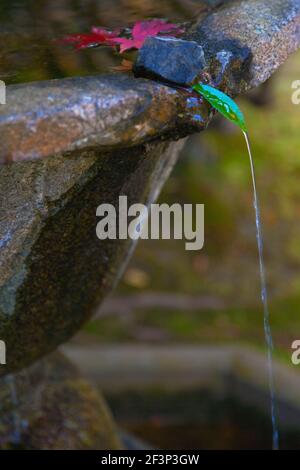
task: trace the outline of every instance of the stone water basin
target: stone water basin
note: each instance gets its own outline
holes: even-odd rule
[[[1,208],[0,233],[0,336],[7,344],[8,365],[0,370],[0,374],[21,369],[52,350],[72,336],[91,315],[119,278],[134,246],[131,241],[117,240],[101,242],[96,237],[96,208],[103,202],[116,204],[120,195],[128,195],[128,203],[141,202],[148,204],[155,199],[174,165],[183,142],[182,138],[193,132],[205,129],[213,115],[208,105],[171,86],[152,80],[125,74],[100,75],[64,78],[43,63],[41,78],[57,79],[14,84],[17,80],[28,82],[27,77],[18,72],[14,79],[9,75],[8,64],[14,60],[13,47],[1,57],[11,83],[7,88],[7,104],[0,107],[0,188]],[[299,44],[300,0],[278,1],[251,0],[226,3],[222,6],[200,12],[199,20],[187,25],[184,42],[194,41],[204,49],[206,76],[218,80],[223,89],[233,94],[243,92],[266,80]],[[53,30],[56,24],[52,8],[49,3],[49,24]],[[153,77],[151,63],[144,68],[144,75]],[[10,12],[18,26],[17,8]],[[18,64],[21,52],[17,50],[14,64]],[[260,11],[259,15],[248,16],[251,11]],[[5,34],[10,35],[10,27],[6,24]],[[23,64],[32,56],[25,54]],[[19,33],[29,33],[25,26]],[[34,67],[34,80],[39,75]],[[219,57],[227,57],[225,63]],[[157,74],[163,77],[163,69]]]

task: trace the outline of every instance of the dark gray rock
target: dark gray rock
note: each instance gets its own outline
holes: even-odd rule
[[[189,85],[195,82],[200,73],[204,71],[206,66],[203,49],[199,44],[193,41],[188,41],[180,39],[167,37],[150,37],[145,42],[139,52],[134,68],[134,72],[136,76],[146,76],[150,78],[157,78],[164,81],[171,82],[182,85]]]

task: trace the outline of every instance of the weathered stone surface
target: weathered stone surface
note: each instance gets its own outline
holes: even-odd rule
[[[144,79],[136,79],[124,74],[107,75],[36,82],[28,84],[7,86],[7,104],[0,107],[0,164],[10,162],[41,158],[75,150],[96,148],[107,151],[116,148],[132,147],[160,137],[168,138],[171,134],[173,139],[204,128],[208,115],[207,106],[203,105],[201,113],[203,117],[202,121],[194,120],[195,108],[190,107],[188,96],[162,84]]]
[[[132,240],[99,240],[96,235],[96,225],[99,220],[96,216],[96,208],[102,203],[112,203],[117,209],[119,195],[127,195],[129,204],[140,202],[148,204],[156,198],[161,187],[176,160],[181,144],[170,144],[162,142],[126,149],[120,149],[113,153],[104,153],[89,150],[79,155],[75,154],[53,157],[48,159],[2,166],[0,170],[0,238],[1,242],[0,259],[0,338],[7,343],[7,365],[0,368],[0,375],[27,365],[68,339],[91,315],[121,273],[124,264],[134,245]]]
[[[213,81],[233,94],[242,93],[249,89],[257,86],[269,78],[272,74],[300,44],[300,0],[246,0],[227,2],[219,8],[209,13],[185,35],[185,39],[189,39],[197,42],[203,46],[207,63],[211,64],[210,73]]]
[[[172,81],[181,84],[184,77],[187,85],[196,80],[205,80],[222,88],[231,94],[238,94],[258,85],[266,80],[280,64],[284,62],[290,53],[294,51],[299,47],[300,39],[300,0],[275,0],[271,2],[267,0],[242,0],[231,2],[210,2],[210,5],[220,7],[207,13],[199,22],[189,29],[182,39],[196,42],[203,47],[207,68],[201,64],[193,69],[193,74],[183,76],[181,69],[181,61],[174,62],[172,69]],[[154,75],[163,77],[166,73],[166,66],[165,49],[160,52],[156,42],[152,41],[141,48],[137,60],[137,69],[138,75],[153,77]],[[176,41],[169,42],[169,56],[175,55],[171,48],[176,48]],[[151,59],[146,59],[146,50]]]
[[[135,65],[134,70],[135,76],[143,76],[147,75],[150,77],[176,83],[182,85],[190,84],[194,82],[199,75],[200,71],[204,71],[206,64],[202,47],[194,41],[188,41],[176,38],[160,37],[149,37],[140,50]]]
[[[114,424],[103,399],[86,380],[82,379],[77,370],[62,354],[56,353],[17,374],[0,379],[0,400],[1,404],[0,423],[0,449],[14,448],[37,449],[70,449],[74,450],[89,449],[121,449],[121,444],[118,438]]]

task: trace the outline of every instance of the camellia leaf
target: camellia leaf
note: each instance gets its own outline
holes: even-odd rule
[[[238,126],[243,132],[247,132],[247,130],[244,116],[238,106],[229,96],[217,89],[209,85],[198,83],[192,87],[194,91],[200,94],[219,112],[225,117],[229,120]]]

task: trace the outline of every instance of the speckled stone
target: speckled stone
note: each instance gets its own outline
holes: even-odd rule
[[[14,375],[0,379],[0,401],[1,405],[0,422],[0,449],[9,449],[14,448],[52,450],[58,449],[81,450],[101,450],[105,449],[116,450],[122,448],[114,424],[107,407],[101,395],[84,379],[80,375],[75,367],[61,354],[55,353],[27,369]]]

